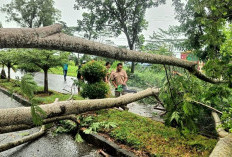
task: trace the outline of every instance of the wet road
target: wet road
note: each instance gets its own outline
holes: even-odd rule
[[[64,134],[60,134],[56,136],[54,136],[52,132],[48,130],[48,133],[35,141],[21,145],[6,151],[0,153],[0,157],[48,157],[46,156],[55,157],[98,157],[99,155],[97,152],[97,148],[95,148],[86,143],[81,143],[79,144],[74,141],[72,136],[70,135]],[[15,132],[3,134],[0,134],[0,145],[11,141],[14,141],[21,138],[25,136],[39,131],[39,126],[38,128],[34,128],[32,129]],[[7,108],[22,107],[22,105],[4,94],[0,91],[0,108]]]

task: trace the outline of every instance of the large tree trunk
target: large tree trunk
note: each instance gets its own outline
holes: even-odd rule
[[[44,93],[48,93],[48,69],[43,69],[44,71]]]
[[[217,144],[214,149],[210,155],[210,157],[231,157],[232,155],[232,134],[230,134],[224,130],[221,126],[221,122],[219,117],[216,112],[212,112],[212,116],[213,116],[215,122],[215,126],[217,131],[220,138]]]
[[[213,83],[220,83],[224,81],[209,78],[207,77],[196,69],[195,67],[198,63],[179,59],[173,57],[153,54],[137,52],[138,51],[129,50],[103,44],[79,38],[66,35],[67,34],[60,33],[62,29],[62,25],[58,24],[54,25],[40,28],[33,29],[27,28],[0,28],[0,48],[42,48],[47,49],[67,51],[80,52],[87,54],[111,58],[118,60],[127,61],[147,63],[171,65],[181,67],[186,69],[193,74],[199,78],[205,81]]]
[[[159,91],[159,89],[152,89],[150,88],[143,91],[139,92],[135,94],[127,94],[117,98],[96,99],[94,100],[87,100],[65,101],[49,104],[39,106],[46,112],[47,116],[43,118],[50,118],[58,116],[73,114],[78,114],[83,113],[89,111],[93,111],[101,109],[116,107],[122,106],[141,99],[150,96],[157,94]],[[0,109],[0,127],[12,125],[16,125],[21,124],[31,125],[32,123],[31,107],[21,107],[19,108]]]

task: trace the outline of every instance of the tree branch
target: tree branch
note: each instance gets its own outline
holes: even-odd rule
[[[39,132],[33,134],[29,136],[22,138],[22,139],[7,143],[8,144],[4,144],[0,146],[0,152],[7,150],[20,145],[24,143],[28,142],[32,140],[34,140],[42,136],[45,132],[45,125],[42,125],[42,126]]]
[[[205,107],[206,107],[214,112],[216,112],[222,114],[224,114],[222,112],[208,105],[204,104],[200,102],[195,101],[191,101],[197,104],[199,104]]]

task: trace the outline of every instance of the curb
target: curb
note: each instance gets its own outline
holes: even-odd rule
[[[123,149],[113,142],[110,141],[105,138],[104,137],[97,134],[92,133],[90,134],[86,134],[81,130],[80,129],[80,134],[85,141],[87,141],[87,142],[104,149],[104,151],[105,151],[111,155],[113,156],[124,157],[138,157],[135,154],[124,149]]]
[[[11,97],[15,100],[20,103],[24,106],[31,106],[31,103],[26,99],[19,95],[15,93],[10,93],[7,89],[0,87],[0,91],[7,95],[7,96]]]

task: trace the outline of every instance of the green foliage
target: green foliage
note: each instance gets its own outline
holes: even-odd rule
[[[135,43],[141,44],[145,40],[141,36],[143,35],[139,34],[148,27],[148,23],[145,19],[145,14],[147,9],[152,7],[156,7],[160,5],[165,3],[165,0],[155,0],[157,1],[149,0],[124,1],[118,0],[109,0],[103,1],[99,0],[93,1],[80,0],[76,0],[76,4],[75,4],[74,8],[78,10],[81,8],[87,10],[87,12],[83,13],[83,20],[78,22],[79,26],[79,30],[85,31],[85,37],[89,38],[96,38],[99,36],[99,32],[106,30],[114,33],[114,36],[118,36],[122,33],[126,34],[129,49],[133,51]],[[132,71],[134,71],[134,66],[132,66]]]
[[[39,72],[41,71],[41,69],[33,64],[34,63],[25,63],[21,62],[18,66],[17,64],[17,69],[19,69],[24,72],[28,73]]]
[[[137,64],[139,65],[136,65],[136,70],[134,74],[130,76],[128,80],[127,85],[132,87],[136,87],[140,88],[145,89],[150,86],[158,87],[162,87],[165,80],[165,73],[163,67],[157,66],[157,67],[141,65]],[[158,69],[162,69],[163,70],[158,70]]]
[[[42,110],[39,106],[33,103],[33,99],[35,91],[37,91],[38,86],[37,85],[32,76],[33,75],[27,74],[23,76],[21,82],[21,86],[20,86],[22,93],[26,95],[28,97],[32,104],[31,107],[32,120],[35,125],[42,125],[43,120],[43,116],[44,117],[46,116],[46,112]]]
[[[78,132],[75,136],[75,140],[77,143],[81,143],[84,142],[84,141],[79,133]]]
[[[200,83],[204,86],[204,89],[200,90],[201,96],[200,94],[197,98],[195,93],[189,93],[189,96],[194,100],[198,100],[214,107],[224,112],[222,118],[224,121],[224,127],[229,130],[231,129],[231,124],[230,120],[231,116],[230,111],[232,101],[231,100],[231,94],[232,80],[231,48],[232,44],[231,39],[232,35],[231,26],[230,21],[231,23],[232,17],[231,19],[232,8],[227,6],[232,6],[232,1],[227,0],[225,1],[217,1],[211,0],[207,1],[195,0],[196,1],[189,0],[185,2],[178,0],[174,0],[173,3],[175,7],[176,11],[176,17],[182,25],[176,28],[188,38],[182,45],[184,50],[192,50],[200,59],[205,61],[205,65],[203,69],[206,75],[215,79],[226,81],[229,83],[227,84],[213,85]],[[189,111],[189,108],[185,108],[186,111]],[[181,84],[176,82],[175,82],[175,84]],[[175,93],[172,95],[176,96]]]
[[[44,81],[44,92],[47,93],[48,93],[48,82],[46,77],[47,77],[48,70],[53,67],[61,66],[68,61],[68,57],[69,53],[65,52],[61,52],[45,50],[41,49],[19,49],[19,55],[18,60],[20,61],[19,64],[22,64],[21,68],[25,66],[27,67],[33,65],[36,69],[39,68],[43,70],[44,72],[44,77],[46,81]]]
[[[75,131],[77,127],[76,123],[70,120],[61,120],[60,122],[59,120],[59,125],[55,131],[56,134],[61,133],[69,133]]]
[[[111,136],[115,140],[118,142],[129,145],[131,147],[139,150],[140,151],[144,151],[150,155],[155,154],[159,154],[162,156],[208,156],[216,144],[217,140],[213,139],[209,139],[205,137],[199,135],[189,134],[185,137],[180,134],[175,128],[165,126],[161,123],[152,120],[148,118],[142,117],[132,113],[125,111],[121,111],[115,110],[109,109],[111,110],[103,110],[97,111],[97,116],[93,118],[95,122],[100,122],[104,121],[109,122],[113,122],[117,124],[117,127],[113,128],[109,130],[105,130],[104,128],[98,130],[98,132],[102,132],[107,134]]]
[[[64,66],[62,65],[68,61],[68,57],[69,53],[63,52],[52,51],[48,50],[38,49],[20,49],[18,50],[20,54],[18,60],[20,60],[19,64],[23,63],[27,63],[35,65],[33,66],[39,68],[40,68],[43,70],[47,70],[51,68],[51,67]]]
[[[226,108],[224,112],[223,113],[222,118],[221,116],[223,123],[223,127],[227,129],[227,131],[228,129],[231,134],[232,132],[232,118],[231,120],[232,114],[232,105],[231,103],[230,107]],[[232,103],[232,100],[231,101]]]
[[[223,32],[223,28],[226,24],[228,22],[232,19],[230,15],[231,15],[232,11],[231,7],[227,7],[232,5],[232,1],[217,1],[211,0],[207,1],[195,0],[189,0],[185,2],[178,0],[174,0],[173,3],[175,7],[176,13],[176,17],[181,24],[178,29],[189,39],[186,40],[184,45],[186,50],[193,50],[200,58],[204,60],[213,59],[220,57],[221,55],[219,52],[221,46],[225,40],[225,35]]]
[[[84,117],[86,116],[79,116],[78,118],[80,121],[80,125],[81,127],[85,127],[86,129],[85,128],[84,133],[88,134],[93,133],[97,133],[97,131],[102,129],[107,130],[109,130],[113,128],[117,127],[117,124],[113,122],[109,122],[105,121],[97,122],[95,121],[94,117],[90,116]]]
[[[21,86],[21,90],[29,99],[30,100],[34,97],[34,93],[37,91],[37,87],[38,87],[36,82],[34,80],[33,76],[29,74],[27,74],[22,77],[20,88]]]
[[[92,61],[89,62],[82,66],[81,70],[81,74],[88,83],[94,83],[99,82],[104,79],[104,76],[105,78],[107,72],[105,66],[104,67],[103,63],[92,60]]]
[[[43,108],[41,108],[37,105],[32,104],[31,108],[32,120],[35,125],[39,125],[38,126],[43,124],[43,117],[46,117],[46,112],[41,109]]]
[[[109,85],[102,81],[100,82],[99,82],[88,84],[90,83],[86,84],[83,84],[82,86],[83,90],[81,92],[81,96],[85,98],[94,99],[105,98],[107,96],[109,89]]]
[[[83,96],[85,98],[95,99],[100,98],[105,98],[108,93],[109,89],[109,85],[102,81],[106,75],[107,72],[105,66],[103,66],[103,63],[99,62],[92,60],[94,61],[91,61],[82,66],[81,70],[81,74],[87,82],[88,83],[83,83],[82,86],[83,90],[81,92],[81,96]]]
[[[34,27],[47,26],[52,24],[57,20],[59,19],[60,15],[60,11],[55,8],[54,7],[54,1],[52,0],[45,0],[47,1],[41,0],[14,0],[7,4],[3,5],[3,7],[1,7],[1,11],[7,13],[7,22],[14,21],[17,23],[22,27],[30,27],[30,28]]]
[[[202,88],[198,80],[190,76],[188,78],[183,76],[175,76],[171,78],[170,83],[166,82],[165,86],[162,88],[160,96],[164,104],[164,106],[167,111],[167,113],[165,117],[165,122],[167,125],[171,125],[177,127],[181,130],[183,131],[187,131],[196,132],[197,130],[196,125],[200,112],[204,112],[202,108],[193,104],[190,100],[199,100],[200,96],[202,92]]]
[[[70,62],[67,62],[68,66],[68,70],[67,75],[70,76],[76,77],[77,75],[77,71],[78,67],[74,65],[76,64],[72,61],[68,61]],[[51,73],[56,74],[63,75],[63,66],[56,66],[58,67],[50,68],[48,72]]]
[[[16,70],[14,66],[16,65],[18,61],[17,58],[17,53],[15,49],[11,49],[4,51],[0,51],[0,62],[2,65],[7,67],[8,69],[13,68],[11,69]],[[9,77],[8,75],[8,80],[10,80],[10,73],[8,73]]]
[[[183,132],[195,132],[202,131],[202,125],[204,128],[208,127],[208,131],[214,129],[210,127],[210,123],[213,123],[212,119],[210,115],[210,110],[208,110],[204,107],[193,102],[194,101],[198,101],[218,109],[222,111],[229,107],[232,102],[230,97],[232,93],[232,90],[225,85],[221,84],[222,85],[214,85],[202,82],[190,75],[185,74],[184,76],[180,76],[176,75],[175,76],[171,76],[169,80],[170,84],[167,81],[165,85],[162,89],[160,96],[163,102],[164,102],[164,106],[167,111],[167,113],[165,117],[165,121],[167,125],[171,125],[179,128]]]

